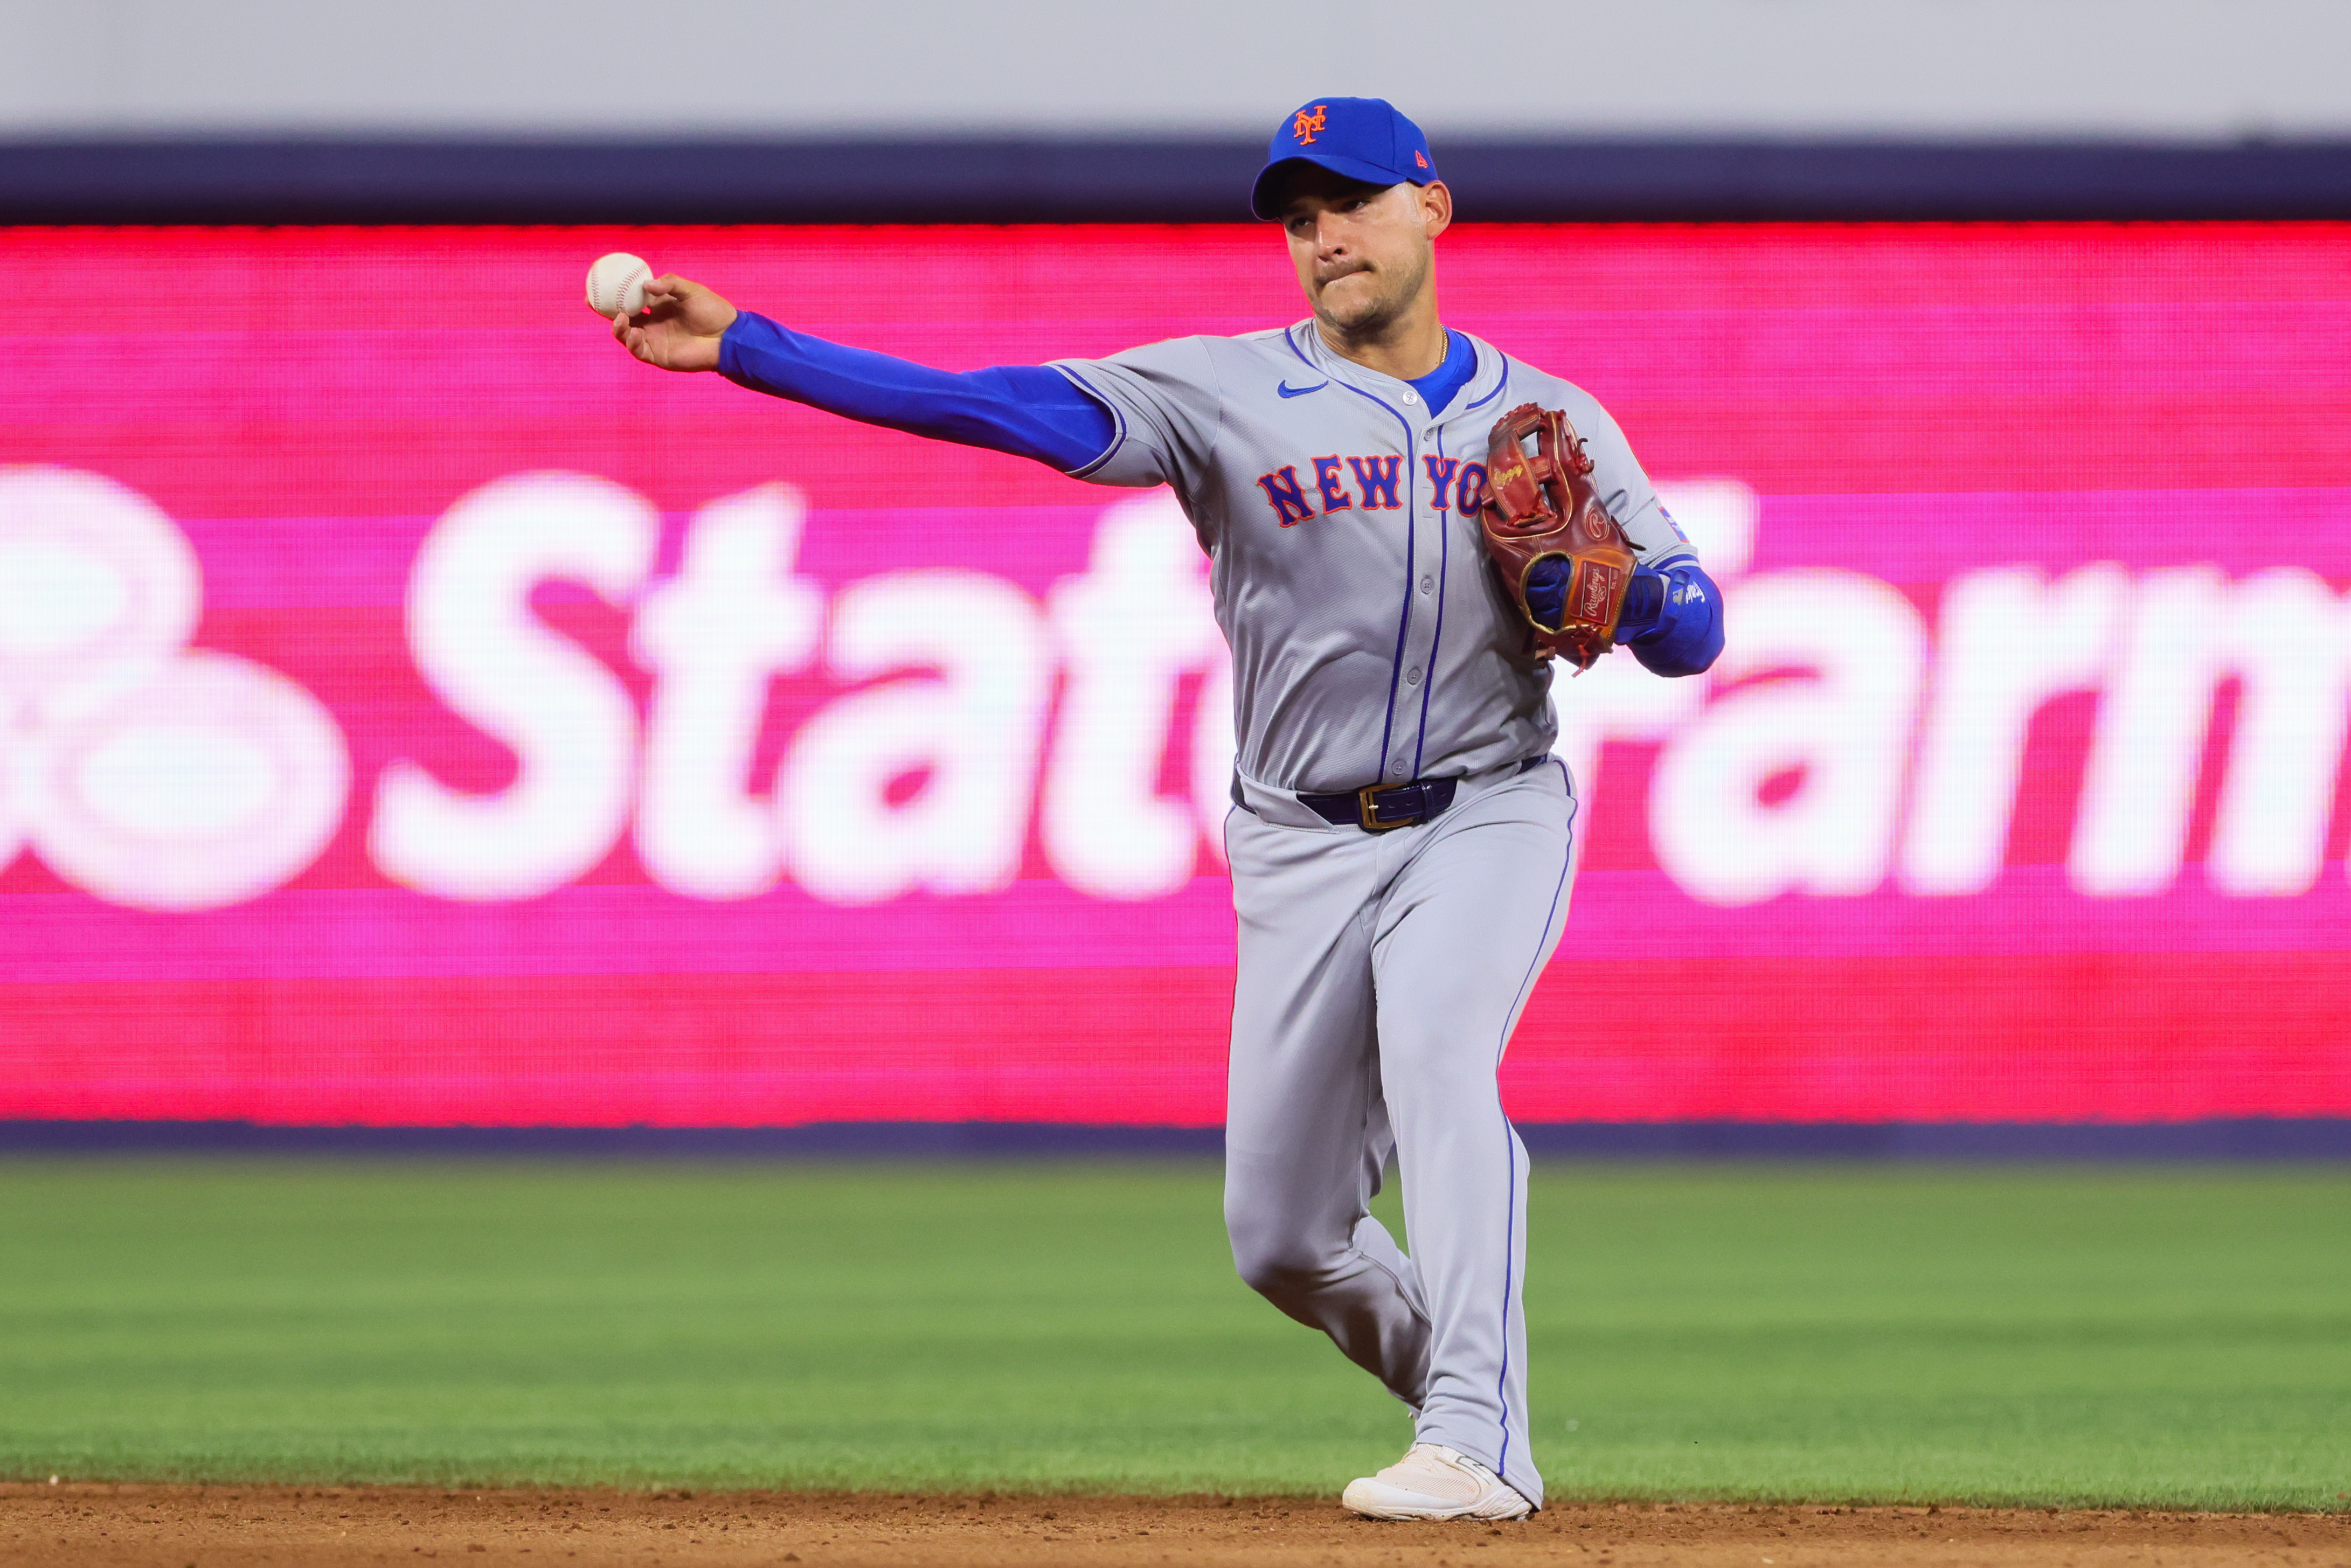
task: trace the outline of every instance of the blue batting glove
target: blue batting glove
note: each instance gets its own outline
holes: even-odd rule
[[[1570,562],[1561,558],[1550,557],[1536,561],[1526,580],[1526,596],[1529,607],[1541,624],[1555,627],[1562,624],[1565,613],[1565,598],[1572,570]]]
[[[1614,641],[1621,645],[1656,630],[1664,618],[1668,594],[1667,575],[1636,563],[1621,610]]]

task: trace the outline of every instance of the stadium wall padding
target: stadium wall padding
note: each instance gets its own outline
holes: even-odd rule
[[[1083,137],[719,138],[286,135],[0,138],[0,224],[528,223],[1221,223],[1247,219],[1246,194],[1266,149],[1258,138],[1136,137],[1113,133]],[[2221,141],[1654,137],[1543,141],[1437,140],[1439,163],[1463,217],[1479,221],[2351,220],[2351,141],[2314,137]]]

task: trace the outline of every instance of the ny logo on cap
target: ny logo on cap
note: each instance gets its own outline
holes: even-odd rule
[[[1293,136],[1301,144],[1311,144],[1325,127],[1327,105],[1317,105],[1311,111],[1303,109],[1295,113],[1293,123]]]

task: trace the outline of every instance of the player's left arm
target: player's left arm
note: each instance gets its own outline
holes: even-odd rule
[[[1692,555],[1659,569],[1637,564],[1621,613],[1614,641],[1630,648],[1641,664],[1655,674],[1670,677],[1701,674],[1710,667],[1724,648],[1720,591]]]
[[[1625,530],[1637,560],[1621,612],[1615,637],[1650,672],[1671,678],[1700,674],[1709,668],[1724,648],[1720,591],[1703,570],[1692,546],[1660,504],[1653,485],[1633,455],[1620,427],[1595,401],[1577,422],[1594,465],[1593,479],[1601,498]]]

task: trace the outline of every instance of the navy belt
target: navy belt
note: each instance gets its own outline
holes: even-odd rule
[[[1301,794],[1297,798],[1301,803],[1334,824],[1354,824],[1368,832],[1383,832],[1427,821],[1444,811],[1452,803],[1458,780],[1448,777],[1420,779],[1390,787],[1372,786],[1340,794]]]
[[[1355,824],[1367,832],[1382,832],[1430,821],[1450,807],[1459,780],[1455,777],[1423,779],[1393,787],[1370,786],[1350,792],[1321,795],[1299,794],[1299,801],[1333,824]],[[1549,758],[1544,754],[1522,759],[1510,773],[1513,778],[1537,768]],[[1239,804],[1238,781],[1235,799]]]

